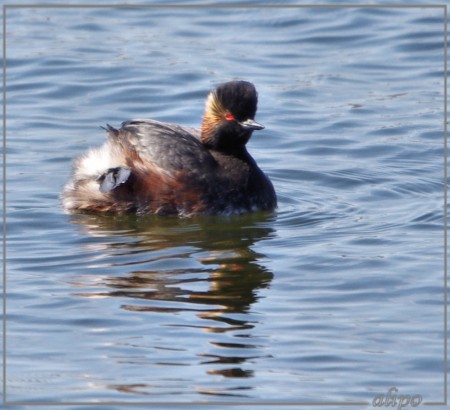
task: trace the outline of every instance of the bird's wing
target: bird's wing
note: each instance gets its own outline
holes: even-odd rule
[[[217,165],[216,161],[205,146],[200,141],[200,131],[196,129],[152,120],[131,120],[123,123],[120,129],[116,129],[108,125],[109,138],[123,145],[127,145],[134,150],[140,159],[153,164],[168,171],[181,171],[189,173],[194,173],[201,170],[206,173],[212,169]]]

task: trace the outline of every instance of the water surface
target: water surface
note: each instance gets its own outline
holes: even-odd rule
[[[7,246],[6,398],[8,402],[242,403],[263,402],[372,402],[373,397],[395,385],[402,394],[422,394],[424,402],[441,402],[444,394],[444,260],[443,9],[420,8],[402,9],[338,8],[229,8],[218,9],[138,8],[24,8],[7,10],[7,173]],[[260,92],[257,119],[267,126],[250,141],[249,150],[273,181],[280,201],[277,213],[229,217],[159,217],[64,215],[59,205],[59,193],[69,176],[71,159],[104,140],[103,124],[117,125],[130,118],[152,118],[198,127],[207,92],[218,83],[236,78],[251,80]]]

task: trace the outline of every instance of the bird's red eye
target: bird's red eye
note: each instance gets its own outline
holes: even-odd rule
[[[230,121],[235,119],[233,115],[231,114],[226,114],[225,119],[226,117],[226,120]]]

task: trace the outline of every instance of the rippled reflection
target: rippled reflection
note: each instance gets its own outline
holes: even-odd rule
[[[253,247],[258,241],[271,239],[274,235],[272,226],[274,215],[258,214],[238,217],[200,217],[187,219],[154,217],[77,215],[70,218],[90,241],[81,245],[90,253],[93,269],[100,272],[100,283],[92,279],[92,274],[83,274],[71,281],[75,287],[84,288],[82,292],[75,292],[77,296],[95,298],[106,297],[123,299],[121,309],[138,314],[165,315],[167,319],[162,327],[153,329],[153,337],[162,339],[163,349],[172,349],[174,356],[172,364],[177,361],[177,349],[165,339],[167,330],[188,329],[187,338],[195,341],[198,332],[218,335],[209,337],[207,352],[190,348],[190,354],[194,355],[198,364],[207,366],[204,374],[229,378],[252,378],[253,370],[244,367],[247,362],[263,356],[258,345],[252,339],[252,329],[259,325],[251,311],[252,305],[258,301],[260,290],[268,287],[274,275],[264,265],[265,256],[255,251]],[[207,389],[199,389],[204,394],[225,394]],[[120,385],[112,388],[127,392],[129,386]],[[155,357],[153,364],[168,365]],[[221,340],[221,334],[229,334],[232,339]],[[184,320],[179,316],[187,315],[188,320]],[[181,347],[180,354],[187,355]]]

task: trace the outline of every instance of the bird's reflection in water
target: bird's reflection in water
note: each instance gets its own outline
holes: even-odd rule
[[[246,363],[264,355],[252,339],[252,330],[258,323],[251,311],[252,306],[259,298],[261,289],[268,287],[274,275],[263,265],[265,256],[254,251],[251,247],[259,241],[270,239],[274,234],[272,224],[274,216],[266,213],[232,217],[204,216],[186,219],[153,217],[76,215],[72,217],[72,222],[79,224],[81,230],[96,238],[95,244],[84,245],[90,247],[100,243],[103,248],[95,258],[97,264],[114,268],[111,275],[103,276],[102,283],[110,290],[78,294],[91,297],[95,296],[123,298],[122,308],[128,311],[165,314],[193,313],[199,320],[177,321],[165,325],[174,328],[190,328],[192,333],[199,331],[218,335],[209,337],[208,344],[210,348],[207,352],[199,348],[194,355],[200,360],[199,365],[207,365],[205,372],[210,375],[219,375],[226,378],[251,378],[254,372],[246,367]],[[199,391],[204,394],[227,394],[212,388]],[[219,337],[227,333],[231,338]],[[123,391],[126,386],[116,386]],[[105,236],[108,240],[102,241]]]

